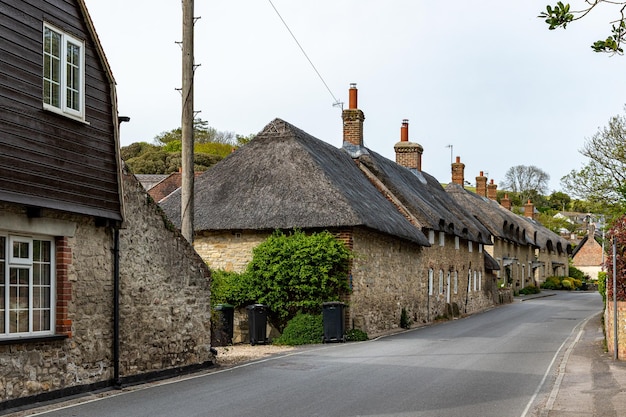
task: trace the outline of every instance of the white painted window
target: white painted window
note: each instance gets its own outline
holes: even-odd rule
[[[435,243],[435,234],[434,230],[429,230],[428,239],[429,237],[429,242],[431,245]]]
[[[0,235],[0,339],[54,334],[55,308],[55,285],[54,244],[53,240],[39,237],[29,237],[5,235]]]
[[[431,267],[428,271],[428,293],[429,295],[433,295],[433,286],[434,272],[432,268]]]
[[[457,236],[455,236],[455,249],[458,250],[460,249],[460,238]]]
[[[471,292],[472,290],[472,272],[470,268],[468,271],[468,292]]]
[[[444,271],[440,269],[439,274],[439,294],[443,294],[444,290]]]
[[[478,274],[478,291],[480,291],[482,287],[482,271],[479,271]]]
[[[478,250],[479,248],[479,253],[482,253],[483,251],[483,244],[479,244]]]
[[[77,119],[84,120],[85,76],[84,42],[77,39],[49,25],[44,22],[43,33],[43,108]]]
[[[443,232],[439,232],[439,246],[445,246],[445,233]]]
[[[473,252],[473,243],[472,241],[468,241],[468,252],[471,252],[469,253]]]
[[[454,290],[454,294],[457,294],[458,292],[458,272],[456,269],[454,272],[454,282],[453,286]]]
[[[478,281],[478,276],[477,271],[474,271],[473,277],[474,279],[474,289],[475,291],[479,290]]]

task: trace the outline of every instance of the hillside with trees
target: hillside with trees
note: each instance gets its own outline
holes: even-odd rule
[[[131,171],[136,174],[167,174],[179,171],[181,164],[181,153],[182,149],[181,134],[181,127],[165,132],[163,132],[155,137],[153,143],[137,142],[121,148],[121,156]],[[194,171],[199,172],[206,170],[227,156],[234,150],[250,141],[255,135],[242,136],[231,132],[219,131],[209,126],[206,121],[198,119],[194,123]]]

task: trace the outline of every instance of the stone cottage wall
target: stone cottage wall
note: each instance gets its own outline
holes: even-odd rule
[[[205,232],[198,233],[195,239],[194,246],[196,250],[209,266],[212,269],[239,272],[243,272],[253,256],[252,250],[270,236],[272,232],[259,232],[249,231],[233,232],[229,231],[217,232]]]
[[[210,350],[210,272],[203,260],[175,228],[168,224],[161,210],[132,175],[126,174],[124,180],[125,222],[120,234],[120,277],[121,281],[120,324],[120,376],[125,377],[152,371],[204,364],[214,360]]]
[[[70,327],[69,337],[35,341],[4,341],[0,346],[0,397],[3,402],[74,387],[102,383],[113,378],[112,351],[112,300],[113,296],[112,239],[110,229],[96,226],[90,217],[69,215],[50,210],[43,210],[43,218],[75,225],[75,234],[67,239],[67,252],[72,254],[65,267],[68,279],[67,323]],[[1,205],[0,212],[14,214],[27,219],[24,208],[12,205]],[[57,305],[57,319],[60,314],[61,307]]]
[[[617,304],[617,358],[622,361],[626,360],[626,301],[618,301]],[[606,302],[606,307],[604,313],[604,327],[606,338],[607,347],[609,354],[614,355],[615,351],[614,320],[615,312],[612,298]]]
[[[121,327],[120,378],[136,377],[149,372],[167,371],[174,368],[212,363],[213,357],[210,352],[210,272],[202,260],[185,240],[167,224],[158,207],[147,195],[133,176],[126,173],[123,178],[126,215],[125,227],[120,233]],[[113,241],[113,231],[88,216],[71,215],[51,210],[42,210],[42,217],[50,221],[74,225],[75,234],[57,241],[57,250],[68,258],[64,262],[57,256],[57,337],[26,341],[8,340],[0,342],[0,410],[39,395],[55,396],[54,392],[69,392],[110,385],[114,377],[113,350]],[[0,213],[28,220],[25,209],[20,206],[0,203]],[[0,229],[10,230],[10,225],[2,224],[0,216]]]

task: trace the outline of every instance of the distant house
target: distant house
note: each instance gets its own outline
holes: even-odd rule
[[[406,310],[414,322],[428,322],[453,310],[453,305],[463,312],[471,313],[492,305],[494,301],[485,285],[485,256],[482,245],[490,243],[489,232],[453,202],[434,178],[387,160],[363,146],[362,112],[353,103],[344,112],[344,147],[336,148],[279,119],[272,121],[251,141],[197,178],[195,184],[195,248],[212,268],[242,271],[251,259],[253,249],[275,230],[302,229],[308,231],[329,230],[344,242],[355,254],[348,279],[351,289],[347,318],[348,325],[375,334],[398,327],[402,310]],[[180,228],[180,190],[160,204],[174,224]]]
[[[209,284],[211,273],[190,244],[171,227],[133,175],[123,169],[118,150],[119,124],[114,81],[83,0],[25,2],[20,0],[4,0],[0,9],[0,110],[0,354],[0,410],[37,401],[211,365]]]
[[[588,227],[588,232],[574,249],[572,255],[572,262],[574,266],[583,272],[592,279],[598,279],[598,273],[602,271],[604,267],[604,252],[600,237],[596,236],[595,227],[591,222]]]

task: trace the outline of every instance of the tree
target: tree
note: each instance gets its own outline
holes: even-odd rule
[[[545,195],[548,188],[548,182],[550,178],[549,174],[535,166],[516,165],[512,167],[506,172],[504,180],[502,184],[503,189],[509,190],[514,192],[519,193],[522,203],[539,195]]]
[[[608,299],[613,299],[613,287],[612,283],[613,271],[615,269],[616,280],[617,300],[622,301],[626,300],[626,215],[615,221],[608,233],[608,236],[611,241],[611,245],[610,254],[607,258],[607,266],[608,280],[606,291],[606,295]],[[613,262],[612,250],[613,242],[615,242],[616,250],[616,254],[615,265]]]
[[[194,119],[194,144],[205,143],[219,143],[223,144],[236,145],[237,143],[234,132],[223,131],[219,131],[212,127],[208,126],[208,122],[201,119]],[[158,145],[165,145],[172,141],[182,141],[182,130],[180,127],[169,131],[161,133],[154,138],[155,143]]]
[[[581,19],[591,12],[594,8],[603,3],[616,7],[616,19],[611,24],[611,34],[604,40],[599,40],[593,43],[591,47],[595,52],[605,52],[622,55],[623,51],[622,45],[626,40],[626,20],[625,15],[626,1],[600,0],[585,0],[585,5],[579,10],[571,10],[570,4],[565,4],[559,1],[556,5],[552,6],[548,5],[545,11],[540,13],[539,18],[544,18],[551,31],[559,27],[565,29],[569,23]]]
[[[561,185],[564,190],[575,197],[594,203],[599,203],[608,207],[615,206],[624,206],[626,202],[626,117],[622,115],[616,115],[609,120],[608,126],[599,129],[592,138],[586,140],[580,153],[590,159],[579,171],[573,170],[561,179]]]
[[[548,198],[548,207],[553,210],[558,211],[566,211],[569,207],[571,201],[571,197],[567,194],[563,192],[558,191],[554,191]]]

